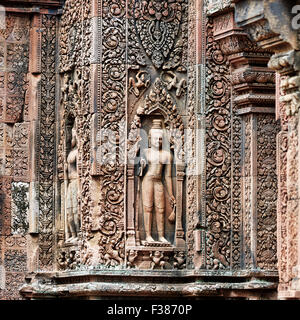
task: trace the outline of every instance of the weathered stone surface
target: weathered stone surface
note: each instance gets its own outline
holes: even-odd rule
[[[300,85],[299,32],[291,27],[292,8],[297,2],[280,0],[264,1],[137,0],[21,1],[8,0],[5,4],[5,28],[0,29],[0,299],[80,298],[110,296],[204,297],[243,298],[300,298],[299,162],[299,109]]]

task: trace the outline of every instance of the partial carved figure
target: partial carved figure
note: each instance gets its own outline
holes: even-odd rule
[[[163,253],[159,251],[155,251],[153,254],[151,251],[150,257],[152,261],[151,264],[151,268],[152,270],[156,267],[155,266],[162,268],[160,269],[164,269],[165,264],[166,262],[161,260],[165,257],[164,256]]]
[[[158,233],[158,241],[164,243],[169,243],[167,239],[165,239],[164,234],[165,204],[165,190],[163,182],[163,177],[165,181],[165,186],[172,206],[174,209],[176,201],[174,195],[173,196],[171,171],[173,158],[170,152],[162,149],[163,133],[161,120],[155,119],[149,133],[150,148],[144,150],[140,163],[141,165],[140,176],[142,176],[147,163],[148,165],[148,169],[142,181],[142,197],[144,220],[144,224],[147,242],[155,242],[151,235],[152,231],[152,216],[154,207],[155,207],[156,221]]]
[[[65,172],[66,182],[65,180],[66,188],[66,210],[67,224],[66,243],[73,243],[77,242],[80,229],[80,218],[78,212],[78,205],[77,201],[78,189],[78,183],[77,160],[78,156],[77,141],[76,125],[74,121],[74,124],[72,130],[71,150],[68,155],[66,160],[65,167]]]
[[[187,87],[186,79],[181,79],[178,83],[178,79],[176,74],[172,71],[166,71],[161,74],[161,78],[167,87],[168,90],[172,90],[173,86],[176,90],[176,96],[179,97],[183,94],[184,94]]]
[[[121,265],[123,263],[123,259],[119,256],[119,252],[117,248],[116,249],[117,243],[118,242],[113,239],[106,244],[106,252],[104,256],[105,264],[105,266],[113,266],[117,265],[116,261],[117,262]]]
[[[139,97],[141,88],[146,87],[144,88],[148,88],[150,84],[150,79],[146,79],[149,78],[149,74],[145,71],[140,70],[136,75],[136,80],[132,77],[129,78],[129,86],[128,91],[133,94],[137,97]]]
[[[174,263],[174,267],[177,269],[182,269],[186,267],[185,251],[184,253],[184,251],[180,251],[175,253],[174,258],[175,262]]]
[[[134,262],[138,255],[137,251],[131,249],[128,253],[127,260],[127,266],[131,268],[131,267],[135,267],[135,266]]]

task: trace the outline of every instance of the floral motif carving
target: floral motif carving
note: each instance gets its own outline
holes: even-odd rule
[[[276,146],[275,142],[278,129],[273,115],[262,115],[258,117],[258,126],[257,133],[258,137],[257,146],[257,165],[258,169],[257,184],[258,184],[257,191],[257,264],[261,269],[268,270],[276,270],[277,266],[277,223],[276,218],[277,186],[276,163]]]
[[[170,0],[162,1],[156,0],[148,2],[138,0],[135,4],[133,11],[133,16],[136,21],[136,25],[140,39],[144,49],[156,68],[160,68],[168,56],[174,45],[175,39],[178,34],[182,15],[182,4],[185,0],[175,1]]]
[[[228,137],[231,137],[231,123],[229,85],[229,65],[227,60],[220,49],[219,45],[213,38],[212,23],[208,19],[207,28],[207,46],[206,50],[207,62],[207,77],[206,84],[207,88],[206,117],[206,152],[207,156],[206,173],[206,186],[207,190],[206,199],[206,212],[207,234],[206,246],[207,254],[206,264],[208,269],[224,269],[230,266],[231,247],[230,240],[231,237],[230,232],[231,184],[231,146]]]
[[[62,112],[62,118],[60,124],[60,142],[58,150],[58,175],[60,183],[59,186],[63,200],[60,207],[60,221],[57,226],[62,234],[60,236],[60,245],[56,259],[58,268],[63,270],[77,268],[82,264],[89,264],[92,256],[89,250],[89,246],[88,242],[91,236],[91,160],[90,155],[91,141],[91,126],[92,116],[90,112],[91,108],[90,94],[91,80],[91,70],[90,66],[91,50],[91,3],[87,0],[83,0],[75,3],[72,1],[66,1],[61,21],[61,31],[60,44],[61,52],[60,69],[62,82],[61,91],[61,99],[60,104]],[[77,205],[78,215],[81,219],[81,227],[77,235],[78,239],[72,245],[64,243],[65,238],[64,231],[66,227],[65,222],[65,205],[64,191],[66,180],[66,172],[64,172],[64,165],[66,162],[66,155],[69,151],[70,139],[70,124],[74,125],[77,137],[77,156],[76,165],[78,176],[78,188],[80,196],[77,197]],[[78,20],[78,13],[80,17]]]
[[[0,86],[3,90],[0,90],[0,120],[11,123],[14,123],[20,121],[24,115],[25,95],[28,83],[27,76],[29,61],[29,36],[30,21],[28,17],[15,15],[11,13],[7,13],[6,18],[6,29],[0,30],[0,38],[1,42],[0,49],[0,69],[1,73],[0,78]]]
[[[54,188],[53,184],[54,180],[55,148],[54,144],[55,130],[55,97],[56,75],[55,70],[56,40],[56,17],[49,15],[43,15],[42,20],[42,27],[43,27],[41,48],[42,54],[42,70],[46,70],[41,75],[41,94],[40,117],[40,132],[41,136],[40,143],[39,162],[40,166],[39,173],[39,199],[40,203],[39,226],[40,231],[39,246],[40,251],[39,260],[41,268],[48,269],[52,268],[54,254],[53,250],[54,242],[53,225],[54,217]]]
[[[187,125],[188,129],[186,135],[187,155],[186,155],[189,160],[187,164],[187,176],[186,181],[187,185],[186,190],[187,197],[186,216],[187,225],[186,240],[188,253],[187,254],[186,262],[187,268],[194,268],[194,230],[198,222],[198,215],[196,205],[196,180],[195,176],[196,164],[196,154],[195,145],[196,139],[195,135],[196,123],[196,116],[195,112],[196,108],[196,83],[197,83],[195,66],[196,56],[196,39],[197,35],[194,17],[194,15],[196,8],[196,2],[192,0],[189,1],[188,16],[188,27],[189,25],[188,40],[189,46],[187,52],[187,81],[188,85],[187,90],[187,108],[188,116]]]

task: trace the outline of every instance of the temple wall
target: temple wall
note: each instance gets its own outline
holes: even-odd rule
[[[58,1],[26,2],[21,6],[10,0],[6,7],[6,28],[0,31],[0,299],[41,298],[59,296],[88,299],[110,296],[167,296],[271,299],[297,297],[299,248],[298,215],[298,41],[294,31],[287,26],[291,8],[277,0],[271,10],[266,1],[242,1],[184,0],[178,1],[66,0],[63,4]],[[283,11],[282,31],[274,23],[279,9]]]

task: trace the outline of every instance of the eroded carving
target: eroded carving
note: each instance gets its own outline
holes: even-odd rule
[[[144,219],[144,224],[146,236],[146,241],[150,243],[155,240],[151,237],[153,209],[155,209],[155,214],[158,233],[158,242],[168,243],[164,236],[165,201],[165,191],[168,194],[172,207],[175,207],[176,201],[173,194],[172,179],[172,171],[171,173],[173,157],[170,152],[162,149],[163,135],[162,124],[162,120],[153,120],[153,124],[149,134],[150,147],[144,151],[141,160],[141,170],[140,174],[143,178],[142,181],[142,196]],[[143,172],[147,164],[148,166],[146,174],[143,176]],[[173,214],[169,218],[173,223],[175,219]],[[163,183],[163,177],[165,181],[165,186]],[[163,170],[164,172],[164,178],[163,175]]]
[[[66,239],[66,243],[73,243],[78,240],[78,236],[80,229],[80,216],[78,210],[78,171],[77,166],[78,158],[77,139],[76,124],[75,120],[73,126],[71,130],[71,149],[67,157],[65,165],[65,172],[66,182],[65,180],[66,188],[66,218],[67,222]]]

